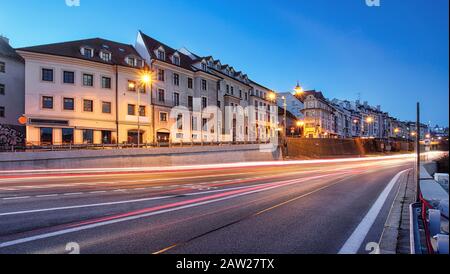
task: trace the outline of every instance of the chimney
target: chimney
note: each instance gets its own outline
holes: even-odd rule
[[[368,105],[368,101],[364,101],[363,105],[364,103],[364,107],[366,107],[367,109]]]
[[[381,111],[381,105],[377,105],[377,109],[380,113]]]
[[[9,45],[9,39],[6,37],[2,35],[0,35],[0,39],[4,41]]]

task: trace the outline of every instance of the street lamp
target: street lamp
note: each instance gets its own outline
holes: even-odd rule
[[[371,137],[370,127],[370,123],[371,125],[373,121],[373,117],[369,116],[370,117],[367,117],[366,121],[368,124],[368,130],[369,136],[367,137]],[[373,133],[373,128],[372,131]]]
[[[299,129],[299,137],[302,137],[303,133],[301,130],[304,126],[304,122],[302,121],[297,121],[297,122],[296,124]]]
[[[147,85],[152,83],[152,77],[151,73],[146,70],[140,73],[140,81],[144,89],[143,89],[145,94],[146,90]],[[140,98],[141,90],[139,89],[137,90],[138,96],[138,122],[138,134],[137,138],[138,148],[140,148],[141,136],[140,124],[141,108]],[[132,85],[134,85],[134,83],[129,83]]]

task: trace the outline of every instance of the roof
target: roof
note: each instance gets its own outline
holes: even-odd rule
[[[143,39],[145,45],[150,55],[151,59],[156,59],[162,62],[168,63],[174,65],[167,57],[174,55],[176,51],[179,55],[180,57],[180,67],[192,71],[198,71],[191,66],[195,63],[189,56],[185,54],[180,51],[176,50],[161,42],[147,35],[140,31],[139,33],[140,33]],[[162,46],[164,50],[166,55],[166,60],[159,60],[156,55],[154,51]]]
[[[0,56],[15,59],[20,62],[23,62],[23,58],[18,54],[16,52],[9,44],[9,43],[2,39],[0,39]]]
[[[286,110],[286,114],[287,118],[290,118],[295,120],[299,118],[297,117],[292,113],[288,110]],[[284,108],[278,107],[278,115],[280,116],[284,116],[284,110],[285,112]]]
[[[126,62],[126,57],[131,55],[143,59],[133,46],[100,38],[89,39],[42,45],[22,48],[16,49],[22,51],[30,52],[60,56],[74,58],[108,64],[125,66],[130,67]],[[80,47],[91,47],[94,51],[94,56],[91,58],[81,55]],[[99,53],[101,51],[106,51],[111,53],[111,61],[106,61],[100,58]]]
[[[323,95],[322,92],[314,90],[307,90],[309,91],[304,91],[304,92],[298,95],[297,94],[294,96],[302,102],[306,99],[307,96],[312,95],[316,98],[324,101],[328,103],[326,99]]]

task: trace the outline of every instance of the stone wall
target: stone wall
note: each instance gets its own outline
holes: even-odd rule
[[[288,151],[287,155],[291,158],[299,158],[304,157],[313,158],[317,158],[355,156],[362,156],[372,154],[387,152],[402,152],[413,151],[414,147],[412,143],[396,141],[387,141],[371,139],[321,139],[299,138],[288,138]]]

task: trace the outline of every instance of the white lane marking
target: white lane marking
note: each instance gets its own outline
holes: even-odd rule
[[[1,198],[4,200],[9,200],[22,199],[26,199],[31,197],[29,196],[22,196],[20,197],[15,197]]]
[[[94,194],[105,193],[108,191],[91,191],[93,192],[89,192],[89,194]]]
[[[35,197],[39,198],[54,197],[59,196],[59,194],[48,194],[46,195],[38,195]]]
[[[231,199],[255,193],[263,192],[277,188],[288,186],[294,184],[308,180],[308,178],[302,178],[300,179],[290,180],[285,182],[284,184],[280,184],[265,188],[249,191],[215,199],[205,201],[172,208],[157,211],[138,215],[121,218],[113,220],[96,223],[62,230],[33,236],[1,243],[0,244],[0,248],[12,246],[37,240],[44,239],[57,236],[89,229],[108,225],[123,222],[139,219],[147,217],[194,207],[205,205]],[[316,179],[326,177],[326,175],[322,176],[317,176]]]
[[[360,223],[339,251],[338,254],[356,254],[367,235],[380,212],[388,197],[391,191],[399,179],[402,174],[410,170],[411,169],[407,169],[402,171],[395,175],[379,196],[368,212]]]
[[[64,196],[69,196],[80,195],[84,194],[81,192],[78,192],[74,193],[67,193],[61,194]]]

